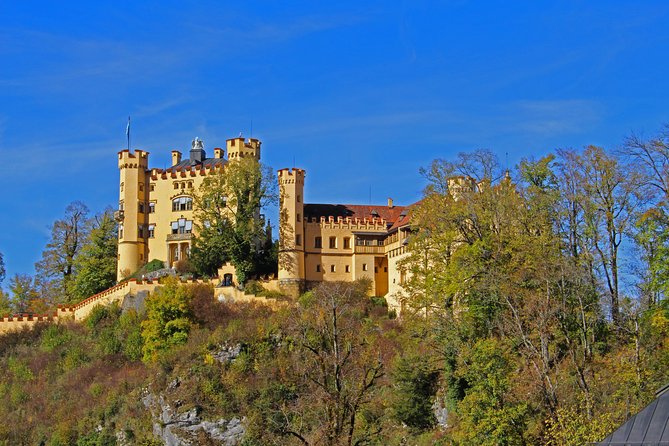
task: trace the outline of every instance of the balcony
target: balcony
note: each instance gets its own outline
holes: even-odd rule
[[[356,245],[355,248],[355,253],[358,254],[384,254],[385,252],[384,247],[383,245],[379,246],[373,245],[375,246],[361,245]]]
[[[124,210],[116,210],[113,215],[115,221],[119,222],[123,221],[124,217]]]
[[[168,242],[173,241],[180,241],[191,240],[192,236],[192,233],[184,233],[182,234],[168,234],[166,239]]]

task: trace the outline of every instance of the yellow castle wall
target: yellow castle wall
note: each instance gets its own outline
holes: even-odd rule
[[[172,210],[172,201],[177,198],[192,198],[207,176],[220,172],[222,164],[214,166],[198,164],[179,168],[179,171],[166,171],[148,168],[148,152],[137,150],[133,153],[125,150],[118,153],[120,174],[119,195],[119,222],[123,227],[123,232],[119,231],[118,267],[117,275],[120,280],[133,273],[150,260],[157,259],[172,267],[177,259],[187,259],[191,238],[197,226],[192,209]],[[261,142],[256,139],[245,139],[240,137],[227,140],[228,160],[232,162],[242,158],[252,156],[259,160]],[[172,234],[172,223],[182,218],[191,222],[191,234]],[[215,148],[208,154],[210,158],[225,159],[225,149]],[[173,150],[172,155],[173,166],[183,159],[179,151]],[[150,237],[149,226],[153,226],[153,237]],[[139,226],[142,226],[142,235],[139,234]],[[155,212],[150,212],[152,204]]]

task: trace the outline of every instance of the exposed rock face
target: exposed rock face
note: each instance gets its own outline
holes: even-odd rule
[[[245,430],[241,420],[235,417],[229,420],[221,419],[214,421],[203,420],[197,415],[197,411],[193,409],[177,414],[170,405],[166,403],[162,395],[158,397],[148,392],[142,399],[144,405],[151,411],[153,419],[153,434],[164,442],[165,446],[185,446],[198,445],[197,436],[201,430],[211,439],[225,446],[235,446],[241,443]]]
[[[235,345],[222,345],[219,351],[212,355],[216,360],[224,364],[233,360],[237,358],[241,352],[242,346],[240,343]]]
[[[434,402],[432,406],[433,413],[437,421],[437,426],[442,429],[446,429],[448,426],[448,410],[445,405],[445,401],[443,401],[443,398],[437,397]]]

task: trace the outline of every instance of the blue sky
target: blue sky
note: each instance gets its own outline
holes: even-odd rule
[[[242,132],[263,139],[263,161],[276,169],[295,165],[308,169],[305,198],[309,202],[368,203],[371,186],[372,201],[382,203],[390,196],[400,205],[418,200],[424,183],[417,170],[435,158],[448,158],[461,151],[487,147],[514,164],[523,157],[543,155],[557,148],[594,144],[615,148],[632,130],[650,135],[669,119],[668,3],[608,1],[547,2],[469,1],[274,2],[141,1],[65,2],[0,1],[0,182],[3,192],[5,230],[0,231],[0,248],[9,273],[31,273],[48,238],[50,225],[72,200],[83,200],[94,212],[116,203],[118,178],[115,153],[125,147],[126,116],[132,116],[132,147],[151,151],[151,166],[168,166],[171,149],[188,150],[195,135],[203,139],[209,151]]]

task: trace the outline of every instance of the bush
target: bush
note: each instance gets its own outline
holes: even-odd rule
[[[144,341],[143,356],[146,361],[155,360],[160,352],[166,350],[175,345],[186,343],[192,324],[192,313],[190,305],[193,296],[192,287],[182,286],[176,278],[168,278],[163,287],[157,288],[146,300],[146,311],[147,318],[141,324]]]
[[[142,272],[146,274],[146,273],[150,273],[164,268],[164,262],[160,260],[156,259],[154,259],[149,262],[142,268]]]
[[[246,284],[244,289],[244,293],[248,295],[251,294],[258,296],[265,292],[266,292],[266,290],[262,285],[262,284],[257,281],[253,280],[249,280]]]

